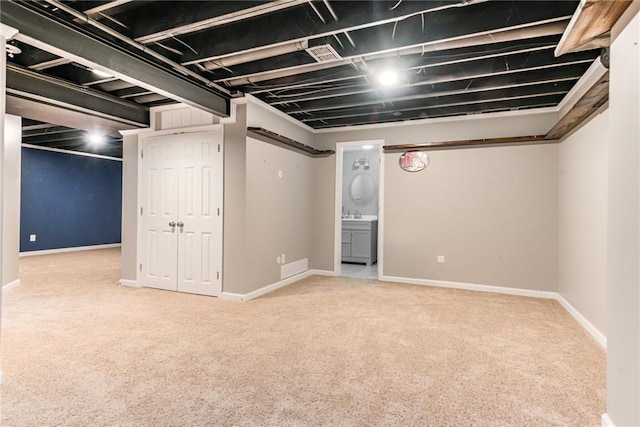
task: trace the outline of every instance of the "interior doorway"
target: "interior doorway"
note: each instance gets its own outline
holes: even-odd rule
[[[383,208],[383,185],[384,179],[383,140],[344,142],[336,144],[336,196],[334,262],[334,271],[336,275],[365,279],[378,279],[382,274]]]

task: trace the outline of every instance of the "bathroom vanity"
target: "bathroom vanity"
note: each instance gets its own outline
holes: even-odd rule
[[[377,216],[370,215],[363,215],[363,217],[358,219],[350,218],[342,220],[342,254],[341,258],[342,262],[365,263],[368,267],[377,261],[377,233],[378,223]]]

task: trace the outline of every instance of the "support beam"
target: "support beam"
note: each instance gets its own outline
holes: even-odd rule
[[[83,110],[92,112],[91,114],[111,119],[120,122],[128,127],[146,127],[150,124],[149,109],[145,106],[111,96],[49,76],[43,75],[25,68],[12,64],[7,64],[7,91],[13,96],[35,100],[46,99],[48,103],[77,111]]]
[[[631,0],[582,0],[572,18],[562,38],[555,51],[555,55],[558,56],[571,52],[575,52],[600,48],[608,47],[610,43],[610,31],[613,25],[632,2]]]
[[[118,78],[161,94],[167,97],[207,111],[218,116],[227,117],[229,113],[229,98],[217,92],[184,77],[175,71],[161,67],[134,53],[125,51],[115,45],[92,36],[70,23],[63,23],[45,14],[45,12],[32,10],[28,4],[3,1],[0,17],[3,23],[18,28],[21,32],[19,39],[27,43],[92,68],[96,68],[106,71]]]

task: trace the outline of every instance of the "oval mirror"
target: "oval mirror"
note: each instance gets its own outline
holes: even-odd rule
[[[370,202],[373,198],[375,194],[375,183],[371,175],[362,173],[355,176],[352,181],[350,185],[350,195],[353,200],[356,204],[362,204]]]

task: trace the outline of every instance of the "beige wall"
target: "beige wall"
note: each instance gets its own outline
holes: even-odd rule
[[[310,262],[310,268],[319,270],[334,271],[334,232],[335,202],[335,155],[326,157],[313,159],[312,166],[313,177],[312,182],[312,188],[313,196],[311,201],[312,205],[312,228],[311,232],[312,246],[312,256]]]
[[[122,280],[136,281],[137,275],[137,222],[139,217],[138,212],[137,190],[138,182],[138,134],[127,133],[123,137],[123,157],[122,180],[123,184],[122,195],[122,233],[121,240],[122,244],[121,249],[121,276]]]
[[[605,110],[568,138],[559,144],[558,197],[558,292],[603,334],[606,329],[607,206],[608,184],[609,113]]]
[[[555,292],[557,280],[557,144],[519,146],[442,150],[429,152],[430,164],[426,170],[416,173],[406,173],[398,167],[399,153],[385,154],[384,249],[384,276],[469,283]],[[436,263],[438,255],[445,255],[445,264]]]
[[[311,257],[312,203],[312,185],[313,173],[311,165],[314,159],[310,157],[251,138],[247,138],[246,167],[246,262],[247,269],[245,293],[281,281],[280,266],[275,258],[285,253],[285,262],[289,263]]]
[[[323,149],[334,149],[337,142],[344,142],[385,139],[385,145],[391,145],[448,141],[517,136],[546,134],[558,120],[558,113],[546,109],[540,111],[528,111],[481,115],[436,119],[420,122],[413,121],[407,122],[401,122],[388,126],[374,125],[335,131],[321,131],[316,136],[314,145]]]
[[[623,29],[617,24],[612,31],[609,103],[610,136],[609,161],[607,307],[607,413],[613,423],[618,426],[640,425],[640,208],[639,204],[640,192],[640,93],[640,16],[636,14],[632,21]],[[630,8],[635,14],[639,6],[636,1]]]
[[[7,285],[19,279],[19,268],[18,263],[19,259],[20,235],[20,196],[21,174],[21,117],[6,115],[4,125],[4,163],[2,167],[4,189],[3,194],[4,201],[3,205],[2,262],[2,285]]]
[[[235,123],[228,123],[224,125],[224,184],[223,267],[223,292],[242,294],[247,293],[245,274],[247,269],[246,258],[246,234],[245,230],[246,196],[246,104],[236,104]]]

